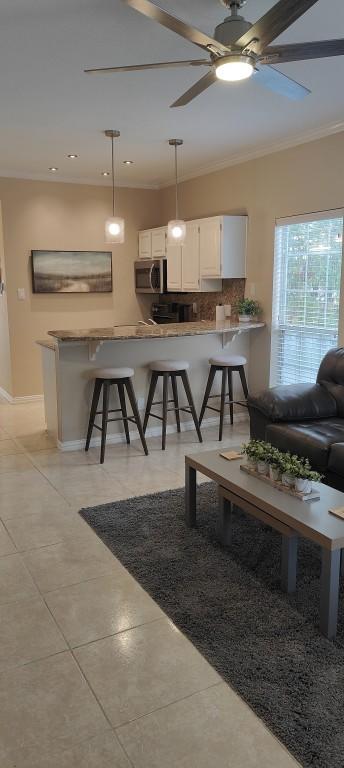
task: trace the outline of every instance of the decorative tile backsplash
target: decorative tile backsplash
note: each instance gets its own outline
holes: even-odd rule
[[[215,320],[215,309],[217,304],[230,304],[232,307],[232,316],[236,316],[235,307],[240,299],[244,297],[245,289],[245,279],[223,279],[223,287],[221,292],[207,293],[183,293],[169,294],[163,298],[165,302],[175,301],[185,301],[185,303],[196,303],[198,310],[197,315],[193,315],[193,319],[206,320]]]

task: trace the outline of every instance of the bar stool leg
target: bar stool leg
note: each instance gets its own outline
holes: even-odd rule
[[[162,450],[165,450],[166,444],[167,415],[168,409],[168,387],[169,373],[163,373],[163,399],[162,422]]]
[[[228,385],[230,412],[230,421],[231,425],[233,425],[234,417],[233,396],[233,382],[232,371],[229,367],[228,370]]]
[[[92,434],[95,418],[99,400],[101,390],[102,386],[102,379],[95,379],[92,401],[89,420],[85,449],[86,453],[89,450],[90,442]]]
[[[239,373],[242,386],[246,401],[248,398],[248,388],[247,383],[244,366],[240,366],[239,369]]]
[[[140,437],[143,448],[146,455],[148,455],[148,450],[144,434],[140,416],[138,408],[135,394],[131,379],[128,378],[123,380],[124,385],[125,385],[132,410]]]
[[[222,377],[221,396],[220,413],[219,436],[219,441],[223,440],[222,439],[223,431],[224,416],[225,408],[226,386],[226,370],[224,367],[222,370]]]
[[[180,420],[179,409],[178,390],[177,383],[177,379],[175,375],[171,373],[171,379],[173,395],[175,410],[176,421],[177,427],[177,432],[180,433],[181,431]]]
[[[119,395],[121,409],[123,418],[123,422],[126,438],[127,444],[130,444],[130,439],[129,428],[127,418],[127,411],[126,404],[124,386],[122,382],[118,382],[117,386]]]
[[[216,367],[211,365],[210,369],[207,383],[203,401],[200,413],[199,424],[201,425],[204,415],[205,410],[208,402],[214,380],[216,372]]]
[[[101,447],[100,464],[104,463],[105,451],[107,430],[108,416],[109,405],[110,383],[107,381],[103,381],[103,403],[102,420],[101,443]]]
[[[195,407],[190,386],[188,376],[186,371],[182,371],[181,376],[187,398],[194,423],[196,430],[198,436],[199,442],[203,443],[203,440]]]
[[[155,393],[156,386],[158,378],[158,374],[153,370],[151,377],[148,396],[143,424],[143,431],[145,434],[147,426],[150,413]]]

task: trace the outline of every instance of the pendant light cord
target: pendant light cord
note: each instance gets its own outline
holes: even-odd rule
[[[113,134],[111,138],[112,154],[112,210],[113,218],[115,215],[115,192],[114,171],[114,139]]]
[[[175,195],[176,219],[177,221],[179,217],[178,202],[178,170],[177,149],[177,144],[175,144]]]

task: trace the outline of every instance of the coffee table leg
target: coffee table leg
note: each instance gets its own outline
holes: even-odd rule
[[[329,639],[335,639],[337,628],[339,585],[340,567],[341,554],[339,549],[333,551],[322,548],[322,561],[320,591],[320,631]]]
[[[297,534],[293,536],[282,536],[281,570],[281,584],[282,590],[288,593],[294,592],[296,588],[297,558],[297,549],[298,541]]]
[[[232,541],[232,503],[228,499],[224,498],[220,492],[218,498],[218,522],[217,529],[218,537],[221,543],[225,546],[230,546]]]
[[[196,525],[196,497],[197,493],[196,470],[185,462],[185,521],[187,526],[191,528]]]

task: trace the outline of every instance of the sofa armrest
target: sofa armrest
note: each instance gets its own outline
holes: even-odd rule
[[[257,410],[272,422],[283,422],[298,421],[308,419],[317,419],[333,417],[337,414],[337,410],[336,401],[324,387],[319,384],[296,384],[294,385],[281,385],[267,390],[262,393],[255,396],[250,395],[248,401],[249,409],[253,409]]]

